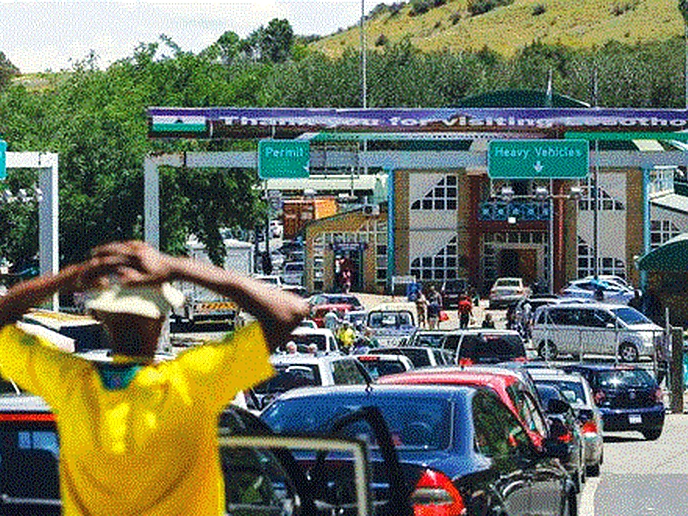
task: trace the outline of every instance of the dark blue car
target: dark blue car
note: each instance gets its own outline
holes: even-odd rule
[[[351,385],[326,388],[305,388],[287,392],[263,412],[260,418],[279,434],[328,434],[337,433],[364,439],[371,443],[371,456],[373,463],[374,502],[379,505],[388,499],[392,479],[384,478],[378,466],[380,458],[371,429],[359,421],[343,428],[340,422],[350,414],[367,407],[375,407],[382,413],[395,446],[403,474],[402,497],[411,500],[415,514],[432,515],[523,515],[528,514],[570,516],[577,514],[577,502],[574,484],[559,460],[567,454],[558,443],[547,441],[543,450],[536,448],[515,416],[490,389],[452,386]],[[302,456],[300,460],[313,460]]]
[[[663,401],[663,394],[654,377],[642,367],[608,364],[578,364],[561,367],[568,372],[579,372],[587,379],[594,393],[595,401],[602,413],[604,431],[640,431],[647,440],[657,440],[662,433],[665,416],[665,407]]]

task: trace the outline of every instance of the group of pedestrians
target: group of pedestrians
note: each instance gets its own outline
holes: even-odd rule
[[[442,295],[437,291],[434,285],[429,285],[427,297],[422,287],[418,288],[415,295],[416,310],[418,315],[418,326],[421,328],[438,329],[443,307]]]

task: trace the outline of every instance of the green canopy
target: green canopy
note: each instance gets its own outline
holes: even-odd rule
[[[684,233],[669,240],[656,249],[649,252],[643,256],[638,261],[638,266],[639,270],[652,271],[688,272],[688,233]]]

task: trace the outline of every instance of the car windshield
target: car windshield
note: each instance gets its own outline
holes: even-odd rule
[[[509,361],[518,358],[523,358],[526,356],[525,349],[522,339],[519,335],[505,334],[485,334],[481,335],[467,335],[463,340],[460,348],[459,359],[469,359],[475,363],[495,362]]]
[[[445,334],[432,334],[422,333],[416,335],[413,340],[413,346],[424,347],[441,348],[445,338]]]
[[[654,385],[654,381],[647,371],[640,369],[633,369],[631,370],[617,370],[601,371],[599,375],[599,385],[602,387],[614,388],[623,387],[649,387]]]
[[[321,385],[321,379],[317,365],[311,364],[300,364],[298,365],[278,365],[274,366],[276,374],[273,378],[256,386],[253,390],[259,394],[263,394],[282,393],[295,388],[307,386],[314,386]]]
[[[508,279],[498,279],[495,283],[495,287],[520,287],[522,282],[518,279],[512,279],[506,278]]]
[[[612,312],[622,321],[627,325],[631,326],[633,325],[648,324],[652,324],[652,321],[643,314],[637,310],[631,307],[621,307],[619,308],[612,309]]]
[[[538,380],[536,383],[557,387],[566,400],[574,407],[583,407],[587,405],[587,402],[582,383],[570,381]]]
[[[451,432],[449,428],[451,406],[448,400],[414,394],[404,394],[395,392],[393,396],[385,396],[366,394],[311,396],[293,399],[278,399],[260,417],[278,434],[320,433],[329,434],[335,421],[345,415],[367,406],[377,406],[388,424],[397,448],[402,450],[407,449],[438,450],[447,448]],[[368,425],[356,423],[349,428],[347,432],[351,437],[366,437],[375,446],[374,440]]]
[[[465,290],[466,286],[466,282],[462,280],[447,280],[444,286],[444,290],[450,292],[456,292]]]

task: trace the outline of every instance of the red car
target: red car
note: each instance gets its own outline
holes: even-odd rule
[[[335,311],[340,319],[344,319],[344,314],[353,309],[351,304],[321,304],[321,305],[312,306],[310,318],[315,322],[318,327],[324,327],[324,316],[331,310]]]
[[[548,426],[537,401],[537,394],[532,393],[528,385],[519,378],[518,374],[507,370],[501,371],[472,370],[459,367],[442,368],[411,371],[404,373],[382,377],[377,380],[379,384],[398,384],[411,385],[415,384],[458,385],[464,385],[488,387],[496,393],[502,401],[519,419],[527,431],[532,441],[538,448],[542,447]]]

